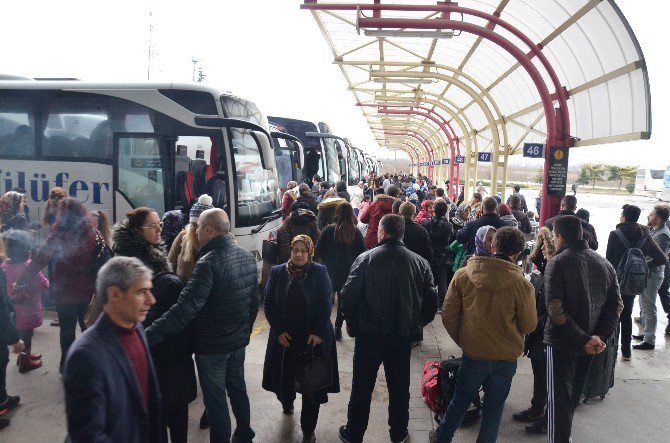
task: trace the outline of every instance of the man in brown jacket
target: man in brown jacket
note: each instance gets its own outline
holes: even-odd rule
[[[437,430],[431,431],[430,442],[450,442],[463,419],[474,397],[483,385],[485,399],[481,425],[477,441],[496,441],[504,406],[517,365],[517,358],[522,355],[524,348],[524,335],[535,330],[537,319],[533,286],[526,280],[516,260],[525,247],[524,235],[517,228],[503,227],[497,231],[494,240],[495,254],[491,257],[472,257],[465,268],[459,269],[454,276],[448,290],[442,312],[443,323],[452,338],[463,350],[462,364],[453,397]]]

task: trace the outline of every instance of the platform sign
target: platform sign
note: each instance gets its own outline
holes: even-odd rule
[[[550,146],[549,151],[550,155],[547,173],[547,195],[552,196],[564,196],[566,192],[568,168],[568,162],[569,148],[551,148]]]
[[[464,164],[465,162],[465,157],[463,156],[456,156],[455,159],[455,163],[458,164]]]
[[[524,143],[523,153],[523,157],[536,158],[544,158],[544,144],[538,143]]]
[[[442,164],[445,165],[449,165],[450,163],[450,159],[448,158],[443,158],[442,160]]]
[[[441,162],[440,160],[434,160],[430,162],[429,162],[431,166],[438,166],[442,163]]]
[[[489,152],[481,152],[479,153],[478,154],[478,161],[481,162],[491,162],[491,153]]]

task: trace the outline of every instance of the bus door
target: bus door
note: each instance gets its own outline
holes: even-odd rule
[[[114,199],[113,204],[115,221],[123,218],[125,213],[135,208],[143,206],[153,208],[161,217],[166,210],[171,209],[173,182],[173,165],[174,151],[168,147],[174,146],[175,138],[152,133],[114,133]]]

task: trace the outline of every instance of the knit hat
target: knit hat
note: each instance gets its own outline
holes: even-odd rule
[[[213,202],[213,198],[206,194],[202,194],[198,199],[197,203],[194,203],[190,210],[189,219],[190,223],[196,223],[200,215],[200,214],[206,210],[215,208],[212,204]]]

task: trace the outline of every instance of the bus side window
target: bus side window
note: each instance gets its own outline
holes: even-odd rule
[[[29,104],[9,99],[0,104],[0,155],[17,156],[30,156],[34,155],[35,146],[34,141],[34,128],[31,124],[32,116],[27,110]]]

